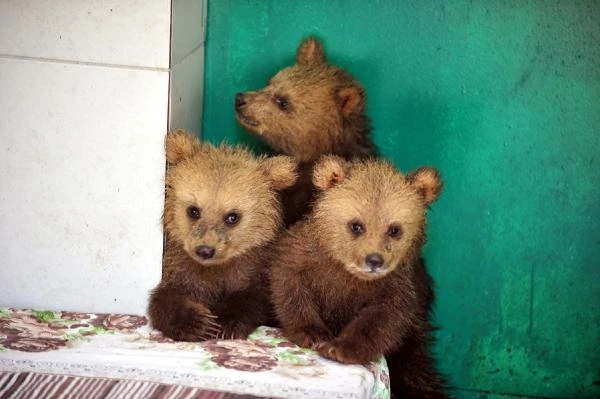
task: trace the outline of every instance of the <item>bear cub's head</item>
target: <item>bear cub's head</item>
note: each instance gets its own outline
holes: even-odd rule
[[[335,156],[325,156],[317,163],[314,170],[313,183],[321,192],[315,203],[312,221],[318,227],[317,240],[332,258],[343,264],[347,271],[362,280],[374,280],[385,276],[398,268],[411,265],[418,257],[425,239],[426,213],[429,205],[437,199],[442,187],[442,182],[439,174],[434,168],[422,167],[407,175],[403,175],[390,163],[383,160],[347,161]]]
[[[201,142],[194,136],[181,129],[168,134],[166,140],[166,153],[168,164],[166,179],[166,195],[164,215],[164,228],[169,240],[181,246],[190,257],[202,265],[222,264],[272,240],[282,225],[281,211],[277,191],[292,186],[296,179],[296,165],[292,158],[285,156],[256,158],[246,149],[229,147],[222,145],[217,147]]]
[[[368,119],[365,115],[365,94],[361,85],[342,69],[327,63],[322,43],[313,37],[302,41],[297,51],[295,64],[282,70],[273,77],[263,89],[253,92],[237,93],[235,100],[236,118],[245,129],[256,135],[278,152],[295,157],[301,161],[311,161],[324,154],[334,154],[344,156],[370,155],[374,150],[369,137],[370,128]]]

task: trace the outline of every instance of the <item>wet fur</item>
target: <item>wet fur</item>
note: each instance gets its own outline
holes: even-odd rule
[[[347,162],[337,157],[326,157],[315,166],[314,185],[323,191],[317,199],[313,210],[306,219],[297,223],[280,239],[276,249],[276,259],[285,259],[284,263],[274,263],[271,272],[273,302],[286,337],[301,346],[314,348],[323,356],[343,363],[364,364],[384,354],[389,364],[392,392],[400,398],[445,398],[443,391],[444,381],[434,369],[434,362],[428,350],[432,328],[429,320],[433,298],[432,282],[424,267],[420,254],[425,238],[425,215],[428,205],[436,199],[441,189],[441,180],[433,168],[422,168],[407,176],[402,175],[390,164],[383,161]],[[376,272],[367,269],[363,261],[371,253],[379,253],[384,263]],[[359,220],[364,226],[365,232],[356,237],[348,229],[348,221]],[[390,223],[403,225],[403,234],[398,238],[391,238],[387,233]]]
[[[189,133],[180,130],[169,133],[166,140],[166,151],[169,168],[167,172],[165,209],[163,218],[166,241],[162,281],[152,292],[148,309],[152,325],[175,340],[198,341],[219,337],[232,338],[244,338],[259,325],[269,323],[274,314],[269,298],[267,266],[270,262],[270,246],[283,227],[277,191],[292,185],[296,180],[295,165],[291,157],[254,158],[247,150],[223,146],[217,147],[202,143]],[[197,251],[200,246],[214,247],[214,256],[208,259],[201,258]],[[236,225],[225,224],[223,219],[233,211],[242,216]],[[199,218],[191,218],[188,211],[191,206],[199,208]]]

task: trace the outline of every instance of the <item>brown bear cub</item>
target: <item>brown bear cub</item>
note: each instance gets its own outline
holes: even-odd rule
[[[293,156],[299,161],[299,179],[295,186],[282,193],[286,225],[290,225],[307,212],[314,196],[314,189],[311,182],[313,164],[321,155],[330,154],[337,155],[349,160],[355,158],[365,158],[377,154],[370,133],[370,122],[365,113],[365,93],[361,85],[344,70],[327,63],[322,44],[316,38],[308,38],[301,43],[297,51],[296,64],[282,70],[273,77],[267,86],[256,92],[237,93],[235,100],[236,118],[243,127],[260,138],[278,153]]]
[[[433,360],[427,348],[432,330],[429,320],[432,281],[425,272],[420,253],[425,240],[426,212],[428,207],[440,194],[442,183],[436,169],[424,167],[404,176],[389,162],[371,160],[350,162],[335,156],[326,156],[315,165],[313,181],[320,192],[309,215],[294,225],[280,239],[276,247],[277,259],[286,259],[283,263],[274,263],[271,270],[272,298],[285,336],[300,346],[315,348],[322,356],[344,363],[364,364],[385,354],[389,365],[392,392],[400,398],[444,398],[442,378],[434,371]]]
[[[257,327],[268,322],[275,315],[269,298],[268,279],[269,247],[283,227],[280,206],[277,191],[292,185],[296,179],[295,164],[292,158],[286,156],[255,158],[244,148],[214,147],[179,129],[167,135],[166,142],[167,170],[165,207],[163,219],[166,239],[162,282],[152,291],[149,306],[149,314],[152,325],[169,337],[177,340],[196,341],[219,337],[228,338],[244,338]]]

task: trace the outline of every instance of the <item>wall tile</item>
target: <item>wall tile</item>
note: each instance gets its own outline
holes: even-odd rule
[[[83,0],[73,1],[41,0],[20,0],[18,1],[0,1],[0,54],[95,63],[125,65],[159,68],[169,68],[170,19],[170,0],[146,0],[142,2],[134,0]]]
[[[169,75],[165,72],[0,58],[0,106],[3,116],[0,120],[0,179],[2,183],[0,194],[0,288],[3,306],[48,308],[69,310],[141,313],[145,312],[149,290],[160,280],[162,249],[161,215],[164,195],[164,156],[163,143],[167,122]]]
[[[172,5],[172,10],[171,65],[175,65],[204,44],[205,39],[206,17],[206,12],[207,2],[202,0],[173,0]]]
[[[173,67],[172,69],[170,85],[170,128],[184,128],[200,134],[202,122],[202,106],[203,92],[204,70],[204,47],[200,47],[195,52]]]

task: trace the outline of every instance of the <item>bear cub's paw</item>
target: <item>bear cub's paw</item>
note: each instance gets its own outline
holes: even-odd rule
[[[223,326],[217,338],[222,339],[246,339],[250,333],[254,332],[255,326],[241,321],[233,321],[224,325]]]
[[[216,316],[212,314],[210,310],[200,303],[189,301],[177,312],[173,325],[166,334],[177,341],[202,341],[216,339],[222,330],[221,326],[218,322]]]
[[[323,343],[332,340],[333,336],[329,330],[323,327],[314,326],[310,326],[296,331],[286,332],[286,337],[292,342],[301,347],[308,348],[314,348]]]
[[[342,342],[338,340],[333,340],[335,341],[323,342],[316,346],[315,349],[321,356],[346,364],[366,364],[375,359],[361,353],[360,349],[354,345]]]

